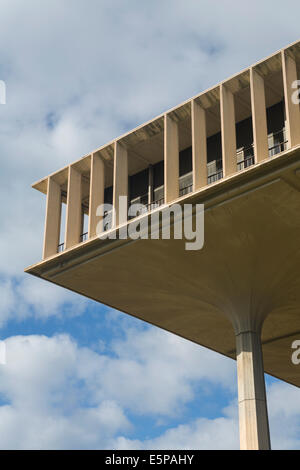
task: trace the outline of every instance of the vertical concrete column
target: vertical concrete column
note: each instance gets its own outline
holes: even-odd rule
[[[96,154],[92,154],[91,159],[90,185],[89,208],[89,219],[88,234],[88,238],[96,237],[96,229],[98,222],[98,217],[96,214],[98,206],[104,204],[105,178],[105,166],[104,162],[100,156]]]
[[[179,197],[179,145],[178,124],[169,116],[165,114],[164,124],[165,122],[164,129],[164,181],[165,203],[169,203],[175,199]]]
[[[240,443],[241,450],[266,450],[270,449],[270,439],[267,407],[265,386],[263,360],[261,345],[260,334],[255,331],[244,331],[236,335],[237,361],[238,389],[239,413]]]
[[[192,100],[191,107],[192,131],[192,149],[193,171],[193,191],[197,190],[207,185],[207,143],[206,120],[206,113],[204,109],[194,100]]]
[[[234,96],[232,92],[223,84],[221,84],[220,89],[220,97],[221,119],[222,152],[223,170],[223,177],[228,176],[237,172],[236,138],[235,110],[234,103]]]
[[[285,105],[287,124],[287,134],[288,144],[289,148],[300,144],[300,108],[298,102],[294,103],[293,100],[293,94],[296,98],[300,95],[295,96],[295,92],[298,88],[297,79],[297,70],[296,63],[293,57],[289,54],[282,50],[282,65],[283,77],[284,91]]]
[[[73,166],[69,166],[68,181],[67,200],[66,223],[66,231],[65,244],[67,249],[79,243],[82,227],[82,182],[81,173],[76,170]]]
[[[253,128],[254,146],[255,163],[259,162],[267,158],[268,158],[268,145],[267,122],[266,107],[265,92],[264,79],[254,68],[250,68],[250,85],[251,97],[252,119]]]
[[[126,149],[119,142],[115,142],[114,153],[114,168],[113,191],[113,204],[115,212],[115,221],[114,225],[117,226],[127,221],[127,199],[121,203],[120,196],[126,196],[128,199],[128,153]]]
[[[59,184],[55,182],[53,178],[49,177],[47,183],[47,195],[46,208],[45,227],[44,232],[43,255],[43,259],[44,259],[57,253],[59,241],[60,232],[61,210],[61,189]]]

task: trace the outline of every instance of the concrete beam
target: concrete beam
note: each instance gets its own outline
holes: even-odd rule
[[[239,413],[240,445],[241,450],[270,450],[270,438],[266,397],[263,362],[260,333],[253,331],[246,331],[239,333],[236,337],[237,361],[238,391]]]
[[[253,130],[255,163],[259,162],[267,158],[268,158],[268,147],[267,122],[265,92],[264,80],[262,76],[252,67],[250,69],[250,86],[251,96],[252,118]]]
[[[79,243],[82,227],[82,179],[81,175],[72,165],[69,166],[68,177],[67,203],[66,220],[66,230],[65,245],[66,249],[67,249]]]
[[[296,146],[300,144],[300,110],[299,103],[294,103],[292,99],[293,95],[298,88],[297,81],[297,67],[294,58],[290,55],[282,51],[282,63],[283,77],[284,91],[285,105],[287,124],[287,134],[288,144],[289,148]],[[296,88],[292,86],[295,81],[296,85]]]
[[[164,183],[165,199],[165,203],[169,203],[179,197],[179,143],[178,124],[169,116],[165,114],[164,139]]]
[[[104,204],[105,177],[105,166],[104,162],[100,156],[96,154],[92,154],[91,161],[90,185],[89,208],[89,215],[88,238],[94,237],[97,235],[96,230],[97,224],[99,223],[99,219],[96,213],[98,206]]]
[[[121,196],[126,196],[128,199],[128,153],[125,147],[122,146],[119,142],[115,142],[114,153],[114,168],[113,191],[113,204],[115,212],[115,218],[114,225],[117,226],[127,221],[127,204],[126,207],[126,215],[125,212],[125,206],[122,211],[119,198]]]
[[[60,185],[56,182],[50,177],[48,177],[47,186],[46,216],[45,219],[44,240],[43,247],[43,259],[44,259],[57,253],[59,241],[60,233],[61,211],[61,190]]]
[[[223,84],[221,84],[220,89],[220,98],[221,120],[222,151],[223,169],[223,176],[225,177],[236,173],[237,169],[236,140],[235,110],[234,103],[234,96],[232,92]]]
[[[195,191],[207,185],[207,143],[206,120],[206,113],[204,109],[194,100],[193,100],[191,104],[192,133],[192,148],[193,170],[193,190]]]

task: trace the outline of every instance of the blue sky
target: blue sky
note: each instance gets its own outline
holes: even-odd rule
[[[0,336],[6,342],[7,364],[0,366],[0,448],[37,449],[92,448],[152,449],[167,448],[238,449],[237,392],[235,362],[224,357],[57,287],[23,274],[23,268],[41,259],[45,198],[30,187],[34,181],[101,146],[110,140],[299,38],[298,2],[288,0],[274,7],[274,2],[204,1],[154,0],[147,2],[132,0],[44,0],[2,0],[0,8],[0,80],[5,80],[7,88],[7,105],[0,105],[1,194],[0,273]],[[300,448],[300,393],[298,389],[267,377],[268,399],[273,448]]]

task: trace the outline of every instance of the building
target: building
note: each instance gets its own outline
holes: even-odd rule
[[[297,42],[131,131],[34,184],[34,188],[47,195],[43,260],[29,267],[26,271],[167,330],[237,360],[241,449],[269,449],[270,443],[265,388],[263,371],[300,387],[300,368],[291,361],[293,341],[300,339],[300,107],[297,81],[300,77],[300,42]],[[101,203],[113,203],[116,213],[114,224],[103,224],[102,231],[118,230],[132,221],[120,217],[119,196],[127,196],[129,202],[142,202],[148,214],[175,203],[203,203],[205,207],[205,242],[202,250],[189,252],[184,250],[183,240],[150,240],[100,239],[97,235],[97,225],[102,222],[95,210]],[[66,207],[65,227],[61,227],[61,214]]]

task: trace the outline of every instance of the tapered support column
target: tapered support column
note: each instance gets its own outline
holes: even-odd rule
[[[235,109],[234,104],[234,98],[233,94],[223,83],[220,87],[220,96],[221,118],[222,151],[223,169],[223,174],[225,177],[236,173],[237,169],[236,139]]]
[[[114,155],[114,173],[113,196],[113,204],[115,212],[115,226],[127,222],[127,199],[120,200],[120,196],[128,198],[128,152],[119,142],[115,142]]]
[[[283,77],[284,89],[285,105],[287,124],[287,136],[289,148],[300,144],[300,109],[298,101],[299,96],[297,92],[298,87],[297,80],[297,70],[296,63],[293,57],[287,53],[282,50],[282,63]],[[293,101],[293,97],[297,101],[295,102]]]
[[[60,232],[61,210],[61,189],[58,183],[56,183],[50,176],[47,183],[47,199],[46,206],[45,229],[44,234],[43,255],[43,259],[44,259],[57,253],[59,241]]]
[[[255,69],[251,68],[250,71],[250,84],[251,96],[252,118],[253,127],[254,149],[255,161],[256,163],[268,158],[268,143],[267,124],[266,107],[265,92],[264,79]]]
[[[98,206],[104,204],[105,178],[105,167],[104,162],[99,155],[93,154],[91,158],[90,190],[90,195],[89,214],[89,218],[88,237],[91,238],[97,235],[96,229],[99,222],[99,218],[96,214]]]
[[[253,331],[240,332],[236,337],[237,357],[238,391],[239,411],[240,445],[241,450],[266,450],[270,449],[270,439],[267,408],[263,362],[260,334]]]
[[[66,222],[66,235],[65,239],[66,249],[67,249],[79,243],[82,227],[82,182],[81,175],[74,167],[70,166],[69,168],[68,181],[67,203]]]
[[[164,177],[165,190],[165,202],[168,203],[174,200],[179,197],[179,147],[178,124],[169,116],[165,114],[164,139],[164,172],[165,178]]]
[[[193,99],[191,107],[192,125],[192,147],[193,169],[193,187],[194,191],[195,191],[207,185],[207,145],[206,122],[206,113],[204,109]]]

